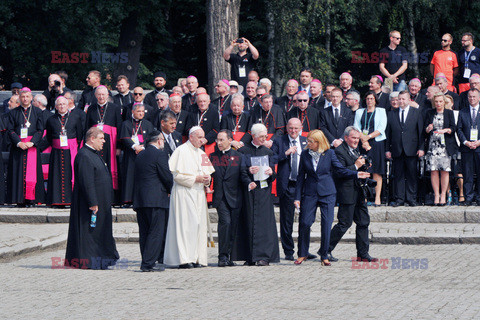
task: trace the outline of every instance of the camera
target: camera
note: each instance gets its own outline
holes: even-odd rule
[[[363,194],[366,199],[374,199],[375,197],[375,188],[378,182],[374,180],[369,178],[364,178],[366,179],[358,179],[360,187],[362,190]],[[367,155],[360,155],[360,159],[361,158],[365,160],[365,164],[358,168],[359,171],[367,171],[368,168],[371,167],[373,161],[372,158]]]
[[[365,164],[361,166],[358,170],[361,171],[367,171],[368,168],[371,167],[371,166],[373,162],[372,158],[367,155],[360,155],[360,159],[361,158],[365,160]]]
[[[61,88],[61,84],[60,81],[56,80],[54,81],[54,85],[52,89],[55,92],[60,92]]]
[[[236,43],[244,43],[244,40],[242,38],[238,38],[236,41]]]

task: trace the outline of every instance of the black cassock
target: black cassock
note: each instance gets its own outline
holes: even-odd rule
[[[226,114],[222,118],[220,125],[220,129],[227,129],[231,131],[234,136],[233,139],[237,141],[241,141],[245,144],[251,141],[251,136],[248,132],[251,126],[251,118],[250,113],[244,112],[237,116],[231,112]]]
[[[50,205],[68,205],[71,203],[73,186],[72,181],[72,164],[83,137],[83,130],[82,119],[78,113],[72,113],[68,112],[63,117],[57,113],[53,115],[47,120],[46,129],[46,136],[47,144],[52,147],[50,155],[47,194],[46,203]],[[64,127],[68,139],[67,146],[63,145],[60,140],[62,133]]]
[[[244,162],[242,165],[242,170],[246,170],[250,180],[256,183],[257,187],[250,191],[245,191],[245,204],[241,212],[232,254],[232,260],[240,261],[255,262],[262,260],[273,262],[279,262],[279,243],[273,204],[272,193],[272,183],[275,178],[275,173],[273,159],[273,151],[263,146],[256,148],[251,142],[238,150],[238,151],[244,154]],[[269,156],[269,164],[274,174],[267,179],[268,186],[262,189],[260,181],[254,181],[253,175],[249,173],[248,168],[252,166],[251,161],[251,157],[262,156]],[[247,186],[244,186],[245,190],[249,190]]]
[[[36,148],[42,138],[44,129],[42,112],[39,108],[31,106],[25,110],[21,105],[9,113],[8,133],[11,143],[7,176],[7,192],[6,203],[12,203],[23,204],[27,200],[31,200],[37,203],[43,203],[45,195],[40,153]],[[28,150],[23,150],[16,145],[23,140],[33,142],[34,146]],[[22,127],[27,128],[28,139],[21,139],[21,131]],[[27,178],[27,173],[33,173],[29,178]]]
[[[0,204],[6,203],[5,202],[5,191],[6,193],[5,184],[5,176],[4,163],[2,158],[0,158]],[[4,150],[5,144],[6,135],[7,127],[4,122],[4,117],[0,117],[0,151]]]
[[[97,152],[88,146],[84,146],[78,153],[74,161],[75,179],[70,216],[65,265],[78,268],[105,269],[110,265],[114,265],[119,258],[112,232],[112,215],[111,208],[113,197],[112,180],[107,166]],[[89,208],[98,204],[97,220],[94,228],[90,227],[91,213]]]
[[[120,140],[123,151],[123,155],[120,168],[121,184],[121,201],[124,203],[131,203],[133,200],[133,192],[135,160],[137,155],[132,148],[134,144],[132,138],[136,132],[141,145],[143,145],[150,134],[154,129],[152,123],[147,120],[136,121],[132,120],[127,120],[123,122],[120,133]]]
[[[118,178],[118,167],[116,155],[116,149],[119,149],[117,142],[122,122],[121,117],[121,106],[112,103],[108,103],[102,107],[101,107],[96,103],[89,107],[86,116],[86,120],[85,131],[94,126],[101,128],[105,137],[105,142],[103,148],[99,153],[109,168],[112,176],[113,187],[115,190],[119,189]],[[103,121],[103,128],[100,127]]]

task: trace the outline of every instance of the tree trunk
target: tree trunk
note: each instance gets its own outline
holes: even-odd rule
[[[208,92],[213,93],[215,83],[224,78],[230,80],[230,65],[224,60],[223,55],[224,50],[229,46],[231,41],[238,38],[239,26],[239,17],[241,0],[207,0],[207,54],[208,76]]]
[[[272,5],[273,5],[271,1],[267,1],[266,4],[267,13],[266,14],[267,27],[268,55],[268,76],[272,83],[272,90],[277,97],[280,93],[281,86],[274,80],[277,79],[275,72],[275,22]]]
[[[137,75],[139,67],[140,58],[142,47],[143,35],[137,30],[138,24],[138,12],[132,11],[127,18],[122,21],[120,32],[119,42],[117,51],[120,55],[120,61],[116,64],[116,68],[114,70],[114,74],[113,83],[116,83],[116,78],[120,75],[124,75],[128,77],[131,89],[136,86]]]
[[[330,1],[328,0],[326,2],[326,6],[325,10],[326,14],[326,23],[325,21],[326,27],[326,34],[325,43],[326,57],[327,63],[331,70],[332,67],[331,62],[331,29],[330,18],[331,10]],[[327,83],[331,82],[330,76],[328,76]]]
[[[409,67],[413,69],[414,75],[414,77],[419,78],[420,78],[420,74],[418,64],[418,55],[416,43],[416,39],[414,26],[413,15],[412,10],[414,9],[410,6],[406,7],[407,12],[406,13],[408,24],[408,29],[409,39],[408,48],[410,53],[411,53],[410,57],[411,57],[408,62],[409,63]]]

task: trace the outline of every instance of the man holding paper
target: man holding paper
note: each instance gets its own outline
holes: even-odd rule
[[[245,260],[247,265],[268,266],[270,262],[279,262],[279,252],[278,239],[271,191],[273,182],[276,176],[274,169],[274,162],[273,151],[263,145],[267,137],[267,128],[262,124],[254,124],[251,129],[251,133],[253,138],[252,142],[239,149],[240,152],[244,154],[244,159],[242,164],[242,168],[249,178],[245,199],[244,211],[241,214],[236,241],[232,255],[232,260]]]

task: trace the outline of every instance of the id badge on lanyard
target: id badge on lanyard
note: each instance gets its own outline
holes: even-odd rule
[[[60,146],[63,147],[67,147],[68,145],[68,140],[67,135],[63,135],[63,134],[59,136],[60,138]]]
[[[369,130],[365,129],[362,131],[364,135],[368,135],[369,134]]]
[[[28,136],[28,128],[26,127],[22,127],[20,131],[20,138],[22,139],[26,139]]]
[[[97,128],[103,131],[104,122],[103,124],[103,122],[99,122],[97,126]]]
[[[477,141],[478,139],[478,129],[476,128],[471,128],[470,133],[470,141]]]
[[[133,134],[131,139],[135,145],[139,145],[140,144],[139,140],[138,135],[135,134],[134,136]]]
[[[246,72],[246,68],[244,64],[243,66],[239,66],[239,77],[243,78],[246,77],[247,77]]]

